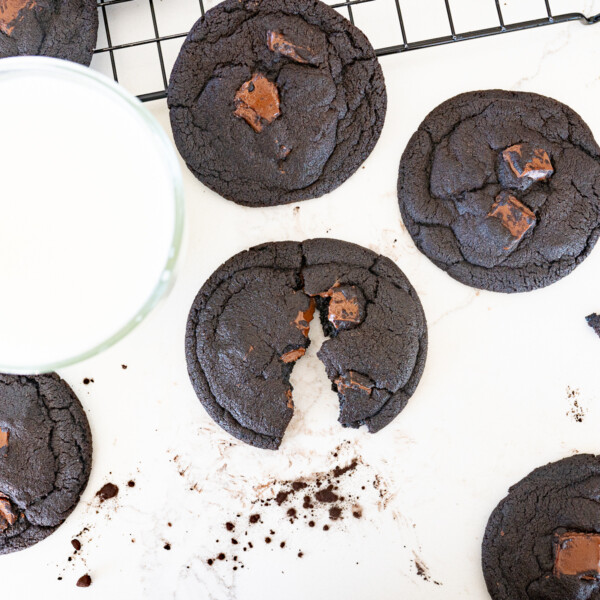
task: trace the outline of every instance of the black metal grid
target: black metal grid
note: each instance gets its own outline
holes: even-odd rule
[[[376,48],[376,55],[382,56],[499,34],[573,21],[579,21],[584,24],[594,24],[600,22],[600,13],[593,16],[587,16],[578,12],[554,15],[550,7],[550,0],[544,0],[547,13],[546,17],[509,24],[505,24],[500,0],[495,0],[498,19],[498,26],[466,32],[456,32],[452,12],[449,0],[444,0],[451,34],[446,36],[414,41],[407,40],[401,5],[402,0],[394,0],[401,33],[401,43],[386,47]],[[144,45],[155,44],[162,77],[163,89],[138,95],[141,101],[165,99],[168,79],[161,43],[173,39],[184,38],[189,32],[160,36],[153,0],[148,0],[155,37],[117,45],[112,44],[106,7],[131,1],[133,0],[99,0],[98,4],[106,32],[107,46],[96,50],[95,53],[109,53],[113,77],[118,82],[118,74],[114,56],[116,51]],[[368,4],[378,0],[347,0],[330,6],[335,9],[346,8],[349,20],[354,24],[353,5]],[[200,16],[205,14],[203,0],[199,0]]]

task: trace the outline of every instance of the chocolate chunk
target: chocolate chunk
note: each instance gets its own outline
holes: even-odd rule
[[[257,73],[253,75],[252,79],[244,83],[237,92],[235,96],[235,103],[236,107],[234,114],[239,117],[244,119],[256,132],[262,131],[265,122],[268,124],[274,121],[280,114],[280,106],[279,93],[275,84],[270,81],[262,74]]]
[[[103,502],[116,496],[117,496],[119,489],[115,484],[111,483],[106,483],[96,494],[100,499],[101,502]]]
[[[330,297],[328,313],[328,319],[336,329],[346,329],[361,322],[364,317],[364,297],[360,291],[356,286],[346,285],[336,285],[324,295]]]
[[[285,56],[299,63],[306,63],[309,61],[302,57],[299,53],[311,52],[309,48],[305,48],[294,44],[285,39],[282,34],[272,31],[267,31],[267,43],[269,50]]]
[[[348,390],[358,391],[370,395],[374,384],[369,378],[350,370],[349,372],[337,378],[334,382],[337,387],[337,391],[342,395],[346,394]]]
[[[0,492],[0,531],[4,531],[10,526],[14,525],[16,522],[18,517],[12,508],[11,503],[8,497]]]
[[[506,250],[512,250],[519,242],[527,231],[536,225],[536,218],[533,212],[507,191],[502,191],[497,197],[487,216],[491,218],[497,218],[501,223],[509,232],[513,239],[503,248]]]
[[[528,178],[534,181],[546,180],[553,175],[554,171],[549,155],[544,149],[535,147],[528,143],[524,143],[511,146],[502,152],[502,158],[517,178]]]
[[[10,433],[8,428],[0,428],[0,457],[5,456],[8,450],[9,438]]]
[[[309,308],[304,311],[299,311],[297,316],[293,323],[302,332],[305,337],[308,337],[310,327],[310,323],[314,316],[315,308],[316,304],[313,298],[311,298]]]
[[[558,537],[555,549],[554,575],[557,577],[564,575],[583,575],[582,579],[596,579],[600,574],[600,534],[577,533],[573,532],[566,532]]]
[[[0,31],[9,36],[11,35],[18,21],[22,19],[25,11],[29,10],[35,7],[37,3],[32,0],[0,0]]]
[[[90,586],[92,582],[92,580],[89,574],[86,574],[81,577],[77,580],[76,586],[79,587],[86,588]]]
[[[298,348],[285,353],[281,357],[284,363],[289,363],[294,362],[303,356],[306,352],[306,348]]]

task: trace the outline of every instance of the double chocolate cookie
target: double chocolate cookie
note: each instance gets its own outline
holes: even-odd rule
[[[318,0],[225,0],[200,19],[190,31],[172,71],[168,93],[168,103],[175,142],[187,165],[198,179],[225,198],[247,206],[271,206],[317,197],[336,188],[350,176],[370,154],[381,132],[386,108],[386,95],[383,74],[372,47],[364,35],[336,11]]]
[[[91,434],[87,419],[79,401],[67,384],[55,374],[36,376],[16,376],[0,374],[0,554],[21,550],[44,539],[60,526],[75,507],[87,483],[91,468],[92,448]]]
[[[90,64],[97,39],[98,25],[97,4],[96,0],[0,0],[0,58],[24,55],[39,55],[70,60],[86,66]]]
[[[484,575],[489,592],[494,600],[592,600],[600,598],[600,457],[589,455],[576,455],[537,469],[511,488],[507,497],[501,501],[490,517],[484,537],[482,559]]]
[[[308,333],[314,314],[319,313],[327,338],[318,353],[340,401],[339,421],[343,426],[356,427],[365,424],[370,432],[376,432],[391,422],[404,407],[415,390],[423,371],[427,348],[427,328],[424,314],[416,292],[399,268],[389,259],[356,245],[336,240],[315,239],[310,241],[268,243],[236,255],[220,267],[202,287],[191,308],[186,331],[186,355],[189,375],[197,395],[211,417],[222,427],[237,438],[261,448],[278,449],[293,412],[292,387],[289,380],[294,362],[303,356],[309,344]]]
[[[546,286],[570,273],[592,250],[600,230],[600,150],[587,126],[572,109],[550,98],[530,93],[491,90],[462,94],[443,103],[429,114],[412,137],[403,155],[399,169],[398,194],[403,221],[419,249],[455,279],[471,286],[499,292],[522,292]]]

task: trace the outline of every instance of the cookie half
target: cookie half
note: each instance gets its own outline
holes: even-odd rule
[[[90,428],[81,404],[69,386],[56,374],[33,376],[16,376],[0,374],[0,554],[22,550],[44,539],[59,527],[76,506],[89,478],[92,456],[92,444]]]
[[[569,274],[592,250],[600,232],[600,150],[586,124],[571,108],[553,99],[532,93],[491,90],[461,94],[441,104],[427,116],[409,142],[401,160],[398,183],[398,197],[403,221],[419,249],[452,277],[470,286],[500,292],[522,292],[546,286]]]
[[[35,55],[59,58],[76,62],[86,66],[90,64],[97,39],[98,27],[97,0],[0,0],[0,58],[24,55]]]
[[[416,292],[399,268],[389,259],[357,245],[331,239],[315,239],[302,242],[280,242],[261,245],[236,255],[216,270],[196,296],[188,318],[186,337],[186,355],[189,374],[195,391],[208,413],[220,426],[239,439],[261,448],[278,449],[293,412],[292,387],[289,380],[294,363],[304,354],[309,344],[308,334],[311,320],[318,312],[327,337],[318,354],[340,399],[340,423],[354,428],[364,425],[373,433],[390,423],[406,405],[417,386],[424,368],[427,348],[427,327],[422,307]]]
[[[336,188],[354,173],[371,152],[380,135],[386,110],[386,93],[383,75],[373,49],[365,35],[336,11],[318,0],[226,0],[207,12],[193,27],[184,43],[171,75],[168,93],[168,103],[175,142],[188,167],[200,181],[227,199],[247,206],[270,206],[318,197]]]
[[[510,488],[509,493],[494,510],[487,525],[482,548],[483,571],[489,592],[494,600],[592,600],[600,597],[600,474],[600,457],[592,455],[576,455],[539,468]]]

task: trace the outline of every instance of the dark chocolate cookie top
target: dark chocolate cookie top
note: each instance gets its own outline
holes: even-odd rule
[[[39,55],[69,60],[88,66],[91,61],[97,38],[98,25],[97,4],[96,0],[0,0],[0,58],[24,55]]]
[[[386,95],[383,75],[373,49],[364,34],[333,9],[318,0],[226,0],[207,12],[190,31],[172,71],[168,93],[168,103],[175,142],[187,165],[197,178],[227,199],[249,206],[272,206],[321,196],[343,183],[370,154],[381,132],[386,108]]]
[[[92,449],[91,432],[81,404],[68,385],[56,374],[33,376],[16,376],[0,374],[0,554],[21,550],[46,538],[63,522],[75,507],[87,483],[91,467]]]
[[[470,286],[501,292],[522,292],[546,286],[570,273],[591,252],[600,231],[600,150],[587,126],[572,109],[550,98],[531,93],[490,90],[462,94],[443,103],[429,114],[412,137],[403,155],[399,169],[398,194],[403,221],[419,249],[452,277]]]
[[[482,546],[482,564],[488,590],[494,600],[597,600],[600,595],[600,457],[593,455],[576,455],[536,469],[517,484],[511,487],[507,496],[496,508],[489,519]]]
[[[424,314],[416,292],[399,268],[389,259],[357,245],[331,239],[316,239],[303,242],[267,243],[236,255],[217,269],[198,293],[189,314],[186,336],[186,354],[189,374],[196,394],[212,418],[232,435],[256,447],[278,449],[293,412],[292,387],[289,380],[294,362],[303,356],[309,344],[308,331],[315,312],[319,313],[327,338],[318,353],[340,401],[340,424],[351,427],[366,425],[370,432],[376,432],[392,421],[404,407],[415,390],[423,371],[427,348],[427,328]]]

